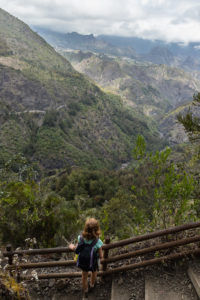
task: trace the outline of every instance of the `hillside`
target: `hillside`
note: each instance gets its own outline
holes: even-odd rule
[[[138,118],[122,104],[120,98],[104,92],[84,76],[74,70],[70,63],[60,55],[38,35],[31,30],[27,25],[0,9],[0,80],[1,84],[0,97],[1,114],[0,119],[0,137],[1,151],[0,158],[1,164],[18,152],[26,155],[28,159],[38,162],[43,167],[52,169],[70,165],[105,167],[115,167],[129,159],[131,151],[135,138],[138,133],[144,134],[149,142],[153,144],[156,140],[155,133],[149,129],[146,123]]]
[[[121,59],[107,56],[89,53],[84,53],[80,51],[73,52],[67,51],[62,51],[61,53],[68,58],[75,68],[89,77],[93,79],[102,87],[106,90],[114,93],[120,95],[129,106],[133,107],[135,111],[142,113],[159,124],[165,114],[189,102],[192,98],[193,94],[200,89],[200,82],[189,74],[178,68],[173,68],[163,64],[162,65],[158,65],[145,62],[140,62],[126,58]],[[165,127],[161,127],[165,132]]]

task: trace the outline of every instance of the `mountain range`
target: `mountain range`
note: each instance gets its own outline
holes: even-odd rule
[[[193,95],[200,89],[200,83],[198,79],[193,77],[190,73],[184,71],[184,70],[168,66],[164,64],[154,64],[146,62],[136,61],[128,58],[110,57],[100,54],[81,52],[83,51],[59,51],[71,62],[75,69],[83,73],[100,85],[104,90],[120,95],[123,100],[137,115],[141,115],[150,120],[156,125],[160,132],[161,136],[165,137],[171,144],[183,142],[187,140],[187,136],[184,132],[183,128],[176,120],[176,113],[173,114],[173,121],[170,115],[170,121],[167,121],[167,116],[172,112],[190,103]],[[165,120],[165,126],[163,126],[163,120]]]
[[[137,55],[135,51],[132,47],[127,47],[112,45],[111,43],[107,42],[102,39],[97,39],[93,34],[87,35],[83,35],[79,34],[76,32],[69,33],[65,33],[55,32],[51,30],[35,26],[32,28],[42,36],[44,37],[47,42],[56,48],[61,49],[68,49],[66,48],[77,50],[91,51],[99,53],[106,53],[112,55],[119,56],[136,57]]]
[[[122,57],[128,57],[134,59],[134,58],[138,61],[145,61],[157,64],[166,64],[173,67],[178,67],[186,70],[187,71],[197,71],[195,75],[199,77],[200,67],[200,43],[190,43],[186,45],[182,43],[169,43],[159,40],[155,40],[155,41],[133,37],[125,37],[104,35],[96,36],[96,38],[93,34],[87,35],[82,35],[75,32],[69,33],[62,33],[39,27],[32,27],[54,47],[60,49],[69,49],[86,51],[90,51],[98,53],[107,54]]]
[[[4,163],[18,152],[24,155],[32,162],[37,162],[43,169],[52,169],[73,166],[102,168],[106,167],[117,168],[131,158],[131,152],[138,134],[144,135],[150,148],[154,149],[161,148],[167,143],[174,144],[183,142],[187,140],[183,128],[176,120],[176,112],[186,109],[191,102],[193,94],[200,90],[199,71],[200,62],[198,58],[199,44],[191,44],[187,46],[173,44],[167,45],[160,41],[150,41],[133,38],[125,38],[104,36],[82,35],[75,33],[59,33],[40,28],[31,29],[24,23],[1,9],[0,14],[0,128],[0,163]],[[35,31],[39,32],[43,37],[39,36]]]
[[[75,32],[63,34],[39,28],[40,34],[55,47],[56,50],[70,61],[75,69],[86,75],[107,92],[111,92],[120,96],[127,105],[139,116],[145,116],[146,120],[154,126],[158,128],[161,136],[172,145],[187,141],[187,136],[183,128],[177,121],[176,117],[177,113],[188,108],[193,96],[200,88],[200,63],[199,54],[200,48],[198,43],[191,43],[186,45],[175,43],[166,43],[162,41],[150,41],[132,37],[132,38],[108,36],[81,35]]]
[[[0,163],[3,164],[17,153],[24,155],[31,161],[36,162],[43,168],[48,169],[60,168],[68,166],[84,166],[96,168],[108,167],[113,168],[118,167],[121,163],[130,159],[132,150],[137,134],[142,133],[151,145],[161,145],[155,128],[149,126],[148,122],[125,105],[119,96],[107,93],[100,88],[91,80],[74,69],[70,63],[42,38],[34,32],[23,22],[0,9],[0,105],[1,109],[0,118]]]

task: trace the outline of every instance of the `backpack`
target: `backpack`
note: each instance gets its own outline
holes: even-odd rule
[[[93,250],[95,246],[98,241],[98,238],[93,240],[91,244],[85,243],[83,237],[81,236],[77,247],[75,251],[76,254],[78,254],[77,265],[80,268],[85,271],[96,271],[98,267],[98,259],[97,252]]]

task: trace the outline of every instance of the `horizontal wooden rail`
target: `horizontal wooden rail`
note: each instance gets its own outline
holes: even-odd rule
[[[103,276],[121,272],[130,270],[137,269],[148,266],[161,263],[167,261],[174,260],[189,256],[191,255],[200,254],[200,249],[193,249],[195,250],[190,250],[174,254],[172,254],[158,258],[147,260],[141,262],[128,265],[116,268],[110,269],[106,271],[102,271],[98,272],[97,276]],[[63,278],[73,278],[80,277],[82,276],[82,272],[68,272],[66,273],[56,273],[38,274],[38,279]],[[29,275],[25,275],[21,276],[22,281],[23,280],[29,280],[33,279],[33,276]]]
[[[45,267],[46,268],[51,267],[68,266],[75,266],[76,264],[77,263],[73,260],[68,260],[66,261],[57,261],[47,262],[29,263],[20,263],[16,265],[15,264],[9,265],[8,265],[6,269],[8,270],[13,269],[26,269],[37,268],[41,268]]]
[[[175,233],[186,230],[195,228],[200,227],[200,222],[194,222],[196,223],[183,224],[185,225],[178,226],[163,230],[161,230],[154,232],[142,235],[112,243],[106,244],[104,244],[102,248],[105,250],[106,249],[111,249],[127,245],[133,243],[139,242],[166,235]],[[3,252],[3,255],[8,257],[15,254],[22,255],[32,255],[58,253],[68,253],[73,251],[67,247],[58,247],[56,248],[47,248],[39,249],[21,250],[9,251]]]
[[[111,269],[104,272],[104,275],[108,275],[120,272],[125,271],[131,270],[148,266],[164,262],[172,260],[174,260],[189,256],[191,255],[200,254],[200,249],[196,249],[194,250],[190,250],[178,253],[165,256],[159,258],[155,258],[150,260],[146,260],[141,262],[120,267]]]
[[[174,241],[156,245],[154,246],[142,249],[119,255],[114,256],[106,259],[102,260],[102,264],[104,262],[109,263],[117,261],[124,259],[130,258],[142,255],[153,252],[166,249],[170,249],[170,248],[188,244],[200,241],[200,235],[194,237],[182,239],[177,241]]]
[[[10,255],[12,252],[12,256],[13,254],[22,255],[35,255],[44,254],[59,253],[68,253],[73,251],[67,247],[59,247],[57,248],[49,248],[37,249],[21,250],[16,250],[11,252],[4,252],[3,255],[6,256]]]
[[[185,225],[178,226],[163,230],[161,230],[154,232],[142,235],[127,239],[116,242],[111,243],[103,246],[103,249],[111,249],[116,248],[127,245],[133,243],[140,242],[146,240],[152,239],[153,238],[160,237],[165,235],[172,234],[186,230],[195,228],[200,227],[200,222],[194,222],[196,223],[183,224]]]
[[[66,273],[53,273],[39,274],[37,275],[38,279],[43,279],[60,278],[75,278],[80,277],[82,276],[82,272],[68,272]],[[23,280],[31,280],[35,278],[31,275],[22,275],[19,277]]]
[[[196,222],[194,223],[186,224],[142,235],[112,243],[109,243],[108,238],[103,247],[104,253],[104,257],[101,261],[104,267],[102,271],[97,274],[100,276],[102,276],[118,272],[129,270],[154,264],[167,260],[177,259],[187,255],[200,253],[200,249],[189,250],[184,252],[173,254],[166,256],[143,261],[139,263],[131,264],[127,265],[117,268],[106,270],[106,265],[111,262],[119,261],[120,260],[143,255],[148,253],[171,248],[196,242],[200,242],[200,235],[192,236],[194,237],[185,238],[170,242],[168,242],[141,249],[127,253],[110,257],[108,257],[109,249],[112,249],[138,242],[147,240],[176,233],[186,230],[192,229],[200,227],[200,222]],[[11,272],[14,268],[18,270],[18,275],[20,279],[20,275],[20,269],[41,268],[61,266],[73,266],[77,263],[73,260],[65,261],[52,261],[32,263],[21,263],[14,265],[13,260],[14,255],[16,254],[20,256],[27,255],[41,255],[55,253],[67,253],[73,251],[67,247],[48,248],[38,249],[22,250],[18,250],[12,251],[11,245],[7,245],[6,249],[7,251],[3,253],[4,257],[8,257],[8,263],[9,265],[7,269]],[[60,273],[42,274],[38,274],[38,279],[59,278],[65,278],[80,277],[82,272],[69,272],[67,273]],[[21,277],[23,279],[29,279],[33,277],[28,275]]]
[[[126,259],[143,255],[148,253],[166,249],[170,249],[170,248],[188,244],[200,241],[200,235],[193,237],[170,242],[161,244],[146,248],[119,255],[114,256],[106,259],[102,259],[101,261],[102,265],[104,263],[109,263],[118,261],[124,259]],[[73,260],[70,260],[66,261],[58,261],[48,262],[28,263],[20,263],[16,266],[17,265],[9,265],[7,268],[8,270],[17,268],[20,269],[40,268],[47,267],[71,266],[75,266],[76,264],[77,263]]]

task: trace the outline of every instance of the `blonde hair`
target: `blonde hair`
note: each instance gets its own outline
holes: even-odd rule
[[[101,233],[100,228],[99,221],[94,218],[90,218],[86,220],[83,232],[82,231],[82,236],[88,240],[93,239],[99,237],[100,233]]]

